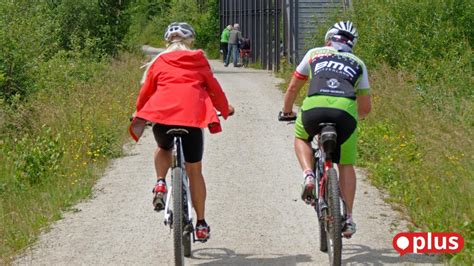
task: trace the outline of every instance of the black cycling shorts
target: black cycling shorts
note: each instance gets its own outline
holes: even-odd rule
[[[182,141],[184,157],[186,162],[190,163],[194,163],[202,161],[203,156],[203,131],[201,128],[181,126],[166,125],[160,124],[155,124],[153,127],[153,133],[156,141],[159,147],[166,150],[172,150],[174,143],[174,137],[165,133],[170,129],[175,128],[179,128],[186,129],[189,133],[181,137]]]
[[[301,121],[303,126],[309,137],[306,141],[311,141],[315,135],[319,134],[321,129],[319,126],[320,123],[336,123],[337,141],[337,147],[332,161],[339,164],[341,157],[341,145],[342,145],[351,138],[354,141],[352,141],[346,145],[345,155],[355,159],[350,159],[349,161],[355,160],[356,138],[353,134],[357,127],[357,122],[355,118],[347,112],[343,110],[335,108],[319,107],[310,109],[301,112]],[[345,158],[342,162],[346,161]]]

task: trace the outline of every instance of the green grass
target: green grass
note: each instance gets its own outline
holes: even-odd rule
[[[139,67],[142,63],[138,56],[124,53],[120,58],[109,63],[88,64],[89,72],[77,61],[72,62],[66,69],[52,69],[42,84],[50,86],[50,90],[43,90],[31,97],[29,101],[10,113],[4,111],[3,133],[1,141],[0,156],[2,163],[0,169],[0,260],[8,264],[13,256],[27,246],[34,242],[40,232],[52,222],[61,218],[61,212],[69,210],[78,200],[88,197],[95,182],[105,167],[108,159],[122,155],[122,145],[127,137],[126,128],[139,87],[137,83],[141,74]],[[64,82],[60,80],[65,70],[72,75],[89,73],[88,81]],[[28,129],[22,132],[6,130],[21,127],[23,123],[28,124]]]
[[[405,206],[415,230],[438,232],[458,232],[466,239],[464,250],[450,258],[452,263],[468,263],[474,260],[474,227],[473,223],[474,211],[472,204],[474,197],[474,168],[472,164],[473,158],[472,128],[468,128],[454,120],[447,119],[441,114],[426,106],[422,98],[414,88],[413,76],[382,66],[371,73],[374,105],[372,114],[361,124],[359,146],[361,165],[369,169],[369,177],[375,185],[389,192],[390,196],[389,201]]]

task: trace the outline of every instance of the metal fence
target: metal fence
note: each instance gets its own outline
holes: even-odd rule
[[[278,69],[279,65],[279,56],[277,56],[279,50],[280,34],[280,28],[281,4],[282,0],[220,0],[220,27],[222,31],[229,24],[239,23],[241,27],[242,36],[251,40],[251,58],[253,62],[260,61],[263,68],[270,69]]]
[[[260,62],[263,68],[276,71],[279,70],[281,57],[285,56],[289,62],[294,64],[298,63],[308,45],[306,43],[307,36],[311,35],[315,25],[312,25],[316,20],[323,21],[328,17],[331,12],[349,7],[351,1],[347,0],[220,0],[219,4],[220,12],[220,27],[221,31],[228,25],[238,23],[242,32],[242,36],[251,40],[251,58],[253,62]]]

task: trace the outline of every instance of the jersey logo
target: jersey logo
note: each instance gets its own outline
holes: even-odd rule
[[[334,79],[329,79],[327,82],[327,86],[330,88],[335,89],[339,87],[340,83],[338,80],[333,78]]]
[[[314,73],[315,75],[322,69],[327,67],[337,71],[342,71],[346,74],[352,78],[353,78],[356,73],[356,71],[352,68],[349,66],[347,66],[342,63],[334,61],[330,60],[332,61],[325,61],[317,63],[315,67]]]

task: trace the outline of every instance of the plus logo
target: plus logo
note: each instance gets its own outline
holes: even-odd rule
[[[402,256],[408,253],[455,253],[460,251],[464,246],[464,239],[460,234],[452,232],[447,233],[441,232],[405,232],[396,234],[391,242],[395,250]]]

